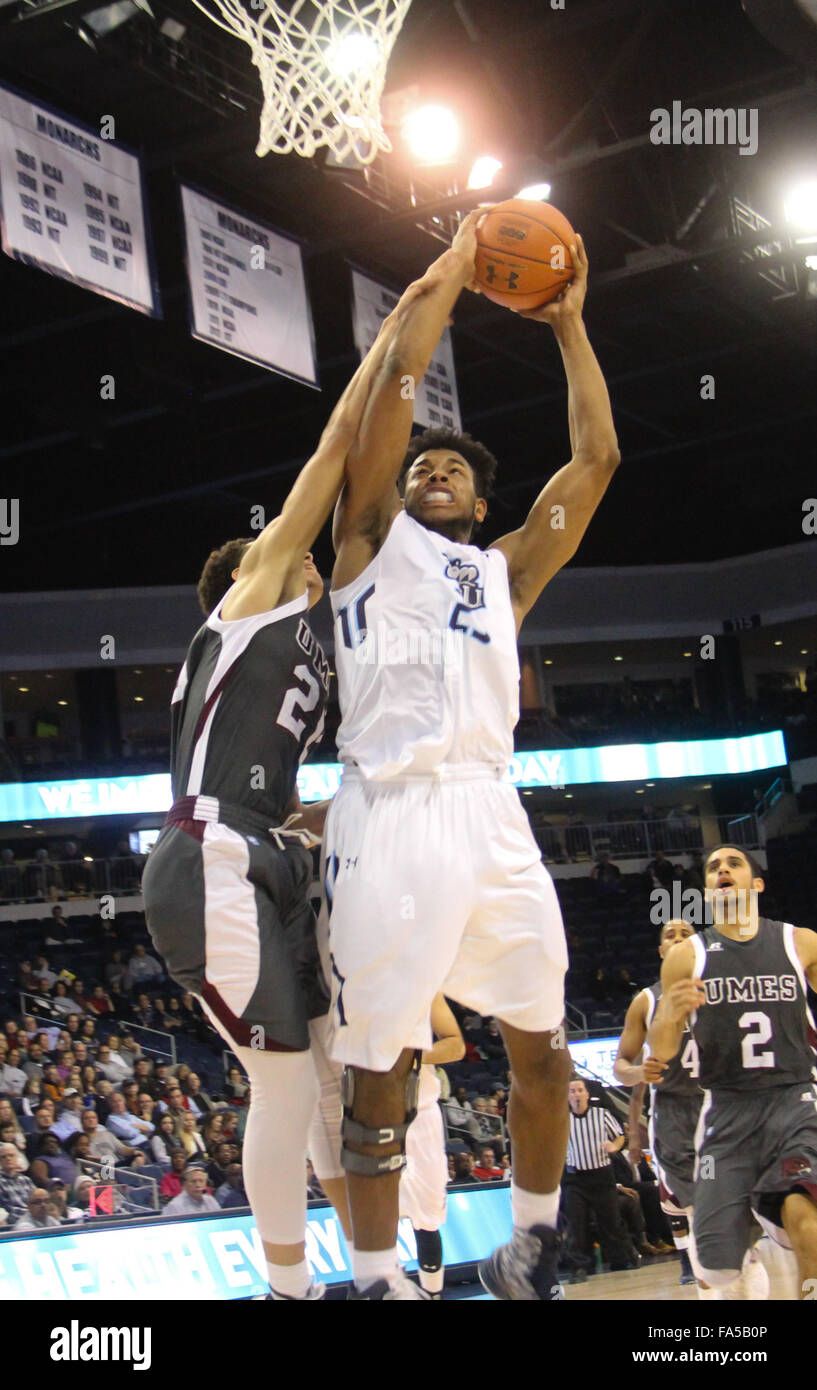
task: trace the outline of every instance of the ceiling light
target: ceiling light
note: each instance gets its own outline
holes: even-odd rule
[[[622,655],[617,655],[613,657],[614,662],[622,662],[624,659]]]
[[[326,52],[326,65],[336,77],[347,78],[352,76],[364,78],[372,73],[380,61],[381,49],[375,39],[359,30],[349,30],[331,43]]]
[[[553,660],[551,659],[545,659],[544,661],[544,665],[547,666],[552,666],[553,664]]]
[[[684,651],[682,654],[684,658],[691,658],[693,654],[691,651]]]
[[[536,201],[544,201],[548,199],[551,192],[551,184],[546,182],[541,182],[528,185],[522,188],[515,196],[520,199]]]
[[[573,799],[573,794],[569,793],[565,793],[565,799]]]
[[[29,823],[24,823],[22,826],[23,829],[27,829],[27,830],[32,828],[32,825]]]
[[[636,789],[635,792],[636,795],[641,795],[645,794],[643,789]]]
[[[26,686],[19,686],[18,689],[18,693],[29,693],[30,688]]]
[[[808,654],[808,649],[800,649],[800,655],[804,655]]]
[[[797,228],[811,232],[817,232],[817,179],[808,179],[794,186],[784,200],[784,214],[787,221]]]
[[[783,643],[782,640],[778,639],[774,641],[773,645],[778,648],[782,647]]]
[[[477,190],[490,187],[496,175],[503,167],[502,162],[490,155],[484,155],[478,157],[474,162],[468,177],[467,186],[468,190]]]
[[[68,701],[63,699],[57,701],[58,706],[60,706],[64,707],[68,705]]]
[[[139,703],[144,702],[144,697],[140,696],[135,696],[134,698],[133,696],[134,702],[135,702]]]
[[[427,105],[412,111],[405,119],[402,125],[402,135],[417,163],[434,165],[450,162],[456,154],[460,141],[459,123],[453,111],[440,105]]]

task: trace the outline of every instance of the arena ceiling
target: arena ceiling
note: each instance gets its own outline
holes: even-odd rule
[[[417,275],[442,247],[411,215],[379,207],[348,185],[346,174],[292,156],[255,158],[259,86],[245,46],[222,35],[187,0],[151,0],[154,18],[140,13],[92,50],[77,32],[93,0],[0,0],[0,78],[90,123],[114,112],[119,138],[143,151],[165,318],[158,322],[0,256],[0,394],[2,493],[21,500],[21,540],[0,552],[2,590],[93,588],[192,582],[210,547],[246,530],[250,505],[276,510],[354,365],[347,260],[398,286]],[[803,500],[814,494],[817,427],[817,278],[783,218],[783,199],[792,181],[817,174],[817,88],[814,68],[802,67],[760,35],[737,0],[568,0],[563,11],[540,0],[414,0],[391,63],[388,90],[414,85],[463,112],[474,148],[504,157],[503,193],[539,176],[552,182],[552,198],[584,235],[592,261],[586,319],[612,394],[624,462],[577,558],[578,565],[698,561],[802,541]],[[319,393],[190,339],[176,182],[183,177],[304,240],[322,389]],[[551,331],[466,295],[456,310],[455,347],[463,423],[499,455],[499,486],[484,538],[518,525],[543,480],[568,457],[565,391]],[[650,113],[677,100],[686,108],[754,108],[758,113],[758,152],[720,145],[657,146],[650,141]],[[170,17],[185,27],[175,49],[160,27]],[[101,375],[115,376],[116,401],[99,400]],[[715,399],[701,399],[702,376],[714,376]],[[317,552],[325,571],[331,555],[325,535]]]

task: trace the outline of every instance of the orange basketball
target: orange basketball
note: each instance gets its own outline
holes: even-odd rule
[[[575,239],[575,233],[563,213],[548,203],[515,198],[499,204],[489,211],[477,229],[476,280],[482,294],[500,305],[523,310],[537,308],[552,301],[573,278],[573,265],[569,246]]]

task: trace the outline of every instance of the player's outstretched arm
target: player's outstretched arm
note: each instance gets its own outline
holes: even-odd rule
[[[614,1075],[621,1084],[628,1087],[638,1086],[644,1082],[644,1068],[641,1061],[647,1031],[646,1022],[646,997],[642,990],[632,1001],[627,1011],[614,1065]]]
[[[574,555],[621,459],[607,389],[597,358],[590,344],[582,316],[589,266],[583,242],[580,236],[570,248],[576,270],[575,278],[557,301],[538,310],[527,311],[519,316],[551,324],[564,362],[568,388],[568,417],[572,457],[548,482],[539,495],[523,527],[497,540],[493,545],[505,554],[508,564],[514,610],[519,625],[554,574]]]
[[[384,320],[375,342],[338,401],[323,431],[316,450],[299,473],[279,515],[272,520],[244,553],[229,611],[231,620],[263,611],[290,597],[289,588],[302,592],[304,558],[327,519],[338,497],[343,480],[346,457],[360,426],[368,394],[393,340],[403,311],[398,308]]]
[[[662,994],[647,1038],[651,1053],[663,1062],[669,1062],[679,1051],[687,1017],[698,1008],[705,1004],[705,991],[702,981],[693,977],[695,958],[694,950],[690,941],[685,941],[671,948],[663,963],[661,974]]]
[[[335,587],[351,582],[377,552],[400,504],[395,486],[412,432],[415,385],[423,379],[435,348],[461,290],[472,283],[475,271],[476,225],[486,209],[479,209],[465,217],[450,248],[430,266],[422,278],[409,286],[395,312],[401,315],[396,332],[372,386],[360,429],[346,462],[346,479],[333,524],[333,539],[338,558],[334,576]]]
[[[424,1064],[441,1065],[461,1060],[465,1054],[465,1046],[463,1037],[456,1019],[442,994],[437,994],[433,1000],[431,1010],[431,1026],[435,1039],[431,1048],[423,1053],[422,1060]]]

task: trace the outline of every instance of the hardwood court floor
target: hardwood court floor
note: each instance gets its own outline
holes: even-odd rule
[[[572,1301],[658,1301],[699,1302],[695,1285],[679,1285],[680,1266],[677,1258],[667,1257],[645,1261],[639,1269],[591,1276],[586,1283],[576,1285],[564,1284],[565,1300]],[[770,1301],[783,1301],[796,1297],[790,1274],[786,1267],[784,1256],[765,1238],[758,1243],[758,1251],[770,1277]]]

